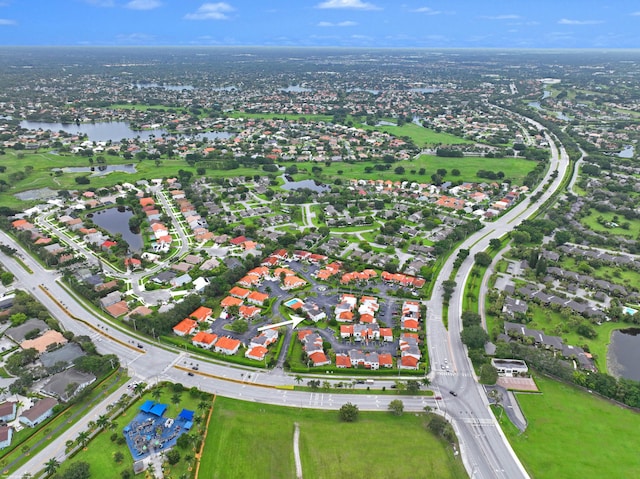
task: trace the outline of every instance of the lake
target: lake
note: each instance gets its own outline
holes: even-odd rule
[[[136,166],[133,164],[125,164],[123,165],[103,165],[87,167],[75,167],[53,168],[52,171],[61,171],[64,173],[82,173],[89,172],[93,174],[90,176],[102,176],[113,172],[136,173]]]
[[[124,138],[131,139],[138,137],[143,140],[147,140],[152,136],[159,137],[167,131],[160,129],[156,129],[140,131],[135,131],[130,128],[128,122],[105,122],[73,124],[67,124],[46,122],[30,121],[20,121],[20,127],[32,130],[49,130],[53,132],[64,131],[70,134],[86,134],[91,141],[119,141]]]
[[[286,190],[308,189],[320,193],[330,191],[331,188],[328,186],[311,179],[296,181],[289,181],[286,175],[282,175],[285,182],[281,187]]]
[[[129,244],[130,251],[141,251],[143,246],[143,240],[141,235],[132,232],[129,228],[129,220],[133,215],[132,211],[121,207],[113,207],[94,213],[91,218],[93,222],[113,235],[117,234],[121,234],[123,239]]]
[[[192,90],[195,88],[190,85],[173,85],[169,84],[147,83],[135,83],[135,87],[139,89],[154,88],[160,88],[166,90],[173,91]]]
[[[300,85],[291,85],[293,86],[289,86],[286,88],[280,88],[280,91],[287,92],[309,92],[313,90],[308,88],[307,88],[299,86]]]
[[[623,150],[618,153],[617,156],[621,158],[633,158],[634,152],[634,146],[630,145],[626,145]]]
[[[608,353],[608,363],[611,374],[625,378],[640,381],[640,328],[628,328],[626,329],[616,330],[612,332]]]

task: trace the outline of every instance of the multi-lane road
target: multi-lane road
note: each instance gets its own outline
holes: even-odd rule
[[[542,195],[534,202],[525,199],[496,221],[489,224],[466,240],[460,247],[469,249],[471,254],[458,270],[456,278],[458,285],[450,301],[447,331],[442,320],[442,283],[451,276],[456,252],[447,261],[436,279],[433,296],[427,303],[427,339],[432,371],[432,385],[438,399],[419,396],[403,396],[406,411],[421,411],[427,405],[443,413],[452,422],[460,440],[463,460],[471,478],[524,478],[528,476],[503,434],[489,407],[486,395],[476,379],[465,349],[460,340],[462,296],[463,285],[473,264],[474,253],[487,249],[490,239],[503,236],[536,211],[560,186],[569,164],[568,158],[562,146],[558,149],[552,138],[548,137],[552,153],[549,171],[534,194],[551,181]],[[17,279],[17,286],[30,292],[70,331],[92,337],[99,351],[104,354],[115,354],[135,379],[151,383],[165,380],[177,382],[228,397],[294,407],[337,409],[349,401],[364,410],[386,410],[393,396],[334,394],[322,391],[312,393],[281,389],[277,386],[295,385],[295,378],[278,369],[271,371],[244,369],[196,358],[179,349],[160,346],[147,338],[132,336],[87,309],[57,282],[59,272],[45,269],[24,252],[21,260],[31,269],[30,273],[13,259],[0,252],[0,260]],[[60,453],[53,443],[19,470],[17,477],[38,471],[48,459]],[[110,397],[76,425],[76,429],[94,418],[105,406]],[[21,251],[21,247],[9,236],[0,231],[0,241]],[[69,431],[58,443],[74,438]],[[343,380],[333,376],[322,376],[322,382],[326,379]],[[392,385],[387,379],[374,386]],[[188,239],[181,237],[183,248],[188,244]],[[169,207],[164,197],[163,206]],[[173,225],[181,232],[180,225]]]
[[[465,348],[460,339],[462,305],[464,285],[473,265],[475,254],[488,248],[490,239],[500,238],[534,213],[560,187],[569,166],[569,159],[562,146],[558,149],[552,138],[548,136],[552,157],[547,175],[531,195],[535,194],[551,181],[537,201],[524,200],[494,222],[490,223],[466,240],[460,247],[469,249],[470,253],[457,272],[455,279],[457,286],[450,300],[448,315],[448,330],[443,326],[442,283],[449,279],[454,269],[455,251],[444,265],[435,283],[432,298],[427,304],[427,339],[433,377],[432,382],[447,396],[445,409],[459,436],[465,466],[472,478],[502,478],[507,479],[526,478],[528,475],[509,444],[490,409],[485,392],[477,381]],[[541,130],[542,125],[535,125]]]

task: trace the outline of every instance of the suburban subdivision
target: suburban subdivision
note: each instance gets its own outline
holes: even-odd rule
[[[640,297],[640,218],[638,211],[636,54],[554,53],[537,51],[521,57],[510,51],[332,50],[225,48],[33,48],[0,50],[0,470],[8,477],[102,478],[315,477],[572,478],[589,474],[632,477],[638,460],[627,447],[637,435],[640,383],[637,350]],[[605,455],[595,430],[609,431],[613,453]],[[371,439],[336,446],[342,436]]]

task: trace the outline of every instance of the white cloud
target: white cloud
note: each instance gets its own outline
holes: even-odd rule
[[[451,13],[450,12],[446,12],[432,9],[433,8],[427,7],[421,7],[411,10],[411,12],[416,13],[422,13],[428,15],[438,15],[447,13]]]
[[[216,3],[207,3],[203,4],[193,13],[186,14],[184,18],[188,20],[225,20],[229,18],[228,13],[234,11],[234,8],[230,5],[224,2],[220,2]]]
[[[16,21],[11,19],[6,19],[0,18],[0,26],[12,25],[16,25]]]
[[[138,10],[151,10],[159,7],[163,4],[158,0],[132,0],[124,6],[129,9]]]
[[[133,44],[145,44],[154,42],[156,38],[154,35],[150,35],[145,33],[131,33],[129,34],[118,34],[116,37],[116,42],[120,44],[128,45]]]
[[[603,21],[593,20],[578,20],[564,19],[564,18],[560,20],[559,19],[558,24],[565,25],[592,25],[605,23]]]
[[[317,24],[318,27],[345,27],[356,26],[358,22],[349,21],[345,21],[333,23],[333,22],[322,21]]]
[[[629,15],[634,16],[640,16],[640,11],[635,11],[637,12],[633,12]]]
[[[521,18],[521,16],[514,14],[502,14],[504,15],[488,16],[483,16],[482,18],[490,20],[516,20]]]
[[[370,3],[364,2],[361,0],[327,0],[315,6],[316,8],[325,9],[348,9],[371,10],[380,10],[381,8],[374,5]]]

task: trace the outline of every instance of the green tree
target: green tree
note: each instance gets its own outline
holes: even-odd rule
[[[71,464],[65,472],[62,477],[64,479],[89,479],[90,475],[90,465],[86,462],[79,461]]]
[[[406,386],[407,393],[408,392],[413,393],[417,393],[420,389],[420,383],[416,380],[408,380]]]
[[[480,325],[473,325],[463,329],[461,333],[461,341],[471,349],[482,349],[484,345],[489,339],[488,335]]]
[[[388,408],[389,411],[396,416],[401,416],[403,413],[404,409],[404,405],[402,401],[398,399],[397,399],[390,401]]]
[[[487,267],[491,264],[492,260],[492,259],[491,255],[483,251],[482,252],[478,252],[474,257],[475,261],[476,264],[482,267]]]
[[[55,458],[50,458],[45,464],[45,473],[49,475],[52,475],[59,469],[60,465],[59,461]]]
[[[81,431],[78,435],[76,439],[77,444],[84,448],[87,444],[89,440],[89,433],[86,431]]]
[[[170,465],[174,465],[178,463],[179,462],[181,457],[180,453],[177,449],[173,448],[165,454],[165,456]]]
[[[113,455],[114,460],[116,463],[120,463],[122,462],[124,458],[124,454],[121,451],[117,450],[119,451],[115,451]]]
[[[481,365],[479,370],[480,374],[480,378],[479,379],[480,383],[484,384],[491,385],[495,384],[498,378],[498,373],[497,369],[490,364],[486,363]]]
[[[489,243],[490,248],[494,250],[498,250],[500,249],[502,244],[499,238],[492,238]]]
[[[339,413],[340,420],[344,422],[353,422],[357,420],[359,412],[359,410],[357,406],[351,403],[346,403],[340,408]]]

